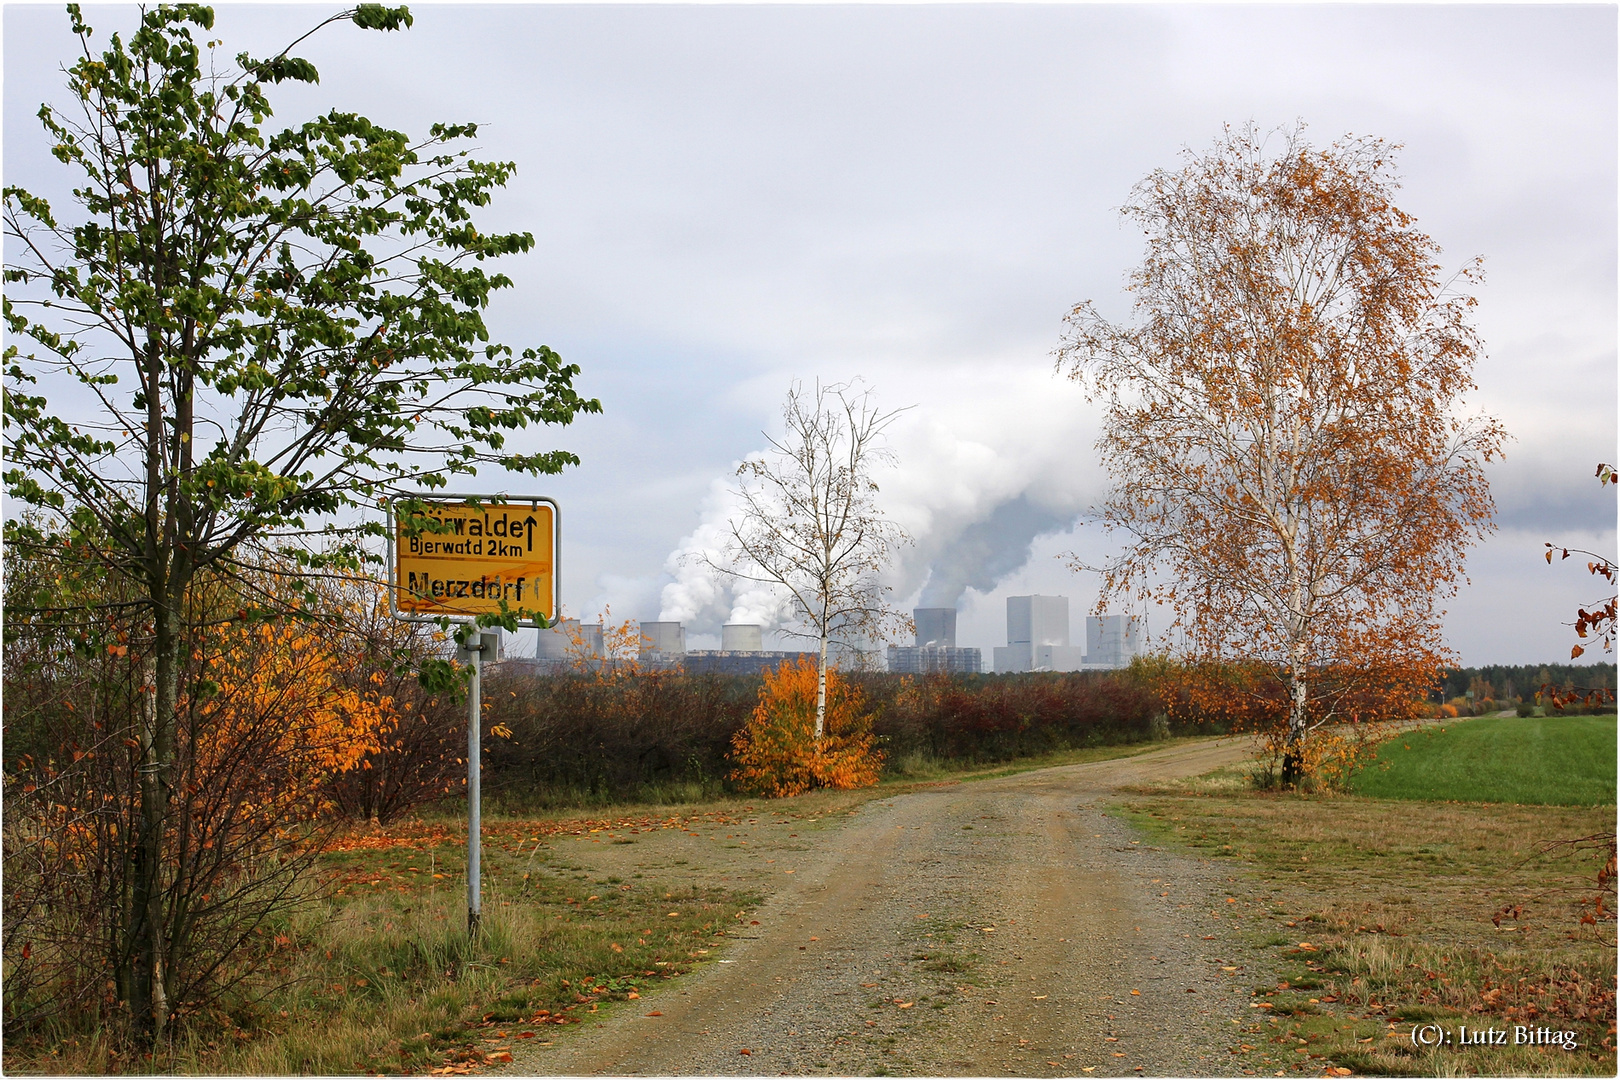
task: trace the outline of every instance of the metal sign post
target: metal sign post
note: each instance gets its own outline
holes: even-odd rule
[[[481,671],[485,658],[493,659],[498,648],[498,633],[485,632],[470,636],[467,641],[458,643],[457,655],[459,660],[470,665],[468,750],[468,934],[470,939],[477,938],[481,916]]]
[[[477,938],[481,914],[481,673],[483,664],[496,658],[499,634],[476,630],[479,616],[514,617],[519,625],[547,628],[557,623],[559,606],[560,512],[554,500],[541,496],[442,494],[413,498],[411,511],[400,515],[389,505],[389,592],[391,612],[398,619],[423,622],[457,621],[465,624],[457,634],[457,659],[470,667],[468,737],[468,938]]]

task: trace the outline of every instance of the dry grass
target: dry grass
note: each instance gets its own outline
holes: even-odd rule
[[[584,1015],[610,1009],[662,981],[679,977],[723,948],[727,933],[759,898],[714,885],[584,874],[543,848],[546,834],[590,832],[597,821],[497,821],[486,832],[484,918],[476,943],[466,935],[465,839],[447,823],[407,822],[395,829],[358,832],[324,858],[325,892],[262,941],[269,962],[218,1014],[189,1017],[179,1038],[154,1057],[141,1055],[103,1032],[62,1031],[6,1040],[5,1071],[74,1074],[153,1072],[253,1075],[415,1073],[447,1068],[462,1071],[497,1062],[521,1039],[549,1039]],[[640,817],[627,829],[675,828],[679,819]]]
[[[1122,808],[1130,818],[1161,840],[1231,864],[1232,901],[1210,915],[1257,950],[1245,976],[1255,978],[1256,1022],[1236,1032],[1232,1062],[1240,1073],[1339,1066],[1361,1073],[1460,1075],[1614,1074],[1615,1067],[1615,923],[1605,919],[1582,924],[1598,891],[1593,853],[1547,847],[1551,841],[1614,830],[1614,807],[1585,808],[1387,801],[1347,796],[1305,796],[1244,790],[1241,771],[1140,791]],[[1459,1029],[1497,1028],[1511,1035],[1515,1025],[1574,1031],[1580,1046],[1573,1052],[1529,1046],[1460,1046]],[[1453,1045],[1431,1049],[1411,1045],[1414,1026],[1436,1022]]]

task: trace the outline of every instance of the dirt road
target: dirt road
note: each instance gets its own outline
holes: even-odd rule
[[[718,959],[551,1047],[525,1046],[511,1071],[532,1074],[869,1074],[1082,1076],[1223,1074],[1234,1018],[1248,1020],[1248,985],[1222,969],[1239,946],[1221,931],[1222,871],[1151,847],[1102,810],[1119,785],[1200,773],[1241,758],[1242,745],[1200,741],[1132,757],[940,787],[866,803],[854,812],[766,835],[681,833],[685,850],[635,852],[644,867],[708,865],[723,850],[732,881],[763,883],[766,902]],[[604,846],[566,853],[584,862],[632,856]]]

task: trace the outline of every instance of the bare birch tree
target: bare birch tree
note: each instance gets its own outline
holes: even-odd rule
[[[790,595],[795,615],[805,629],[784,631],[819,643],[815,739],[819,745],[825,731],[826,679],[829,643],[856,646],[861,639],[878,635],[895,616],[888,607],[880,575],[895,548],[910,542],[903,530],[883,516],[877,504],[878,486],[871,474],[875,467],[894,463],[894,454],[883,445],[883,434],[900,410],[882,412],[869,389],[858,391],[850,384],[815,385],[809,392],[797,381],[789,391],[783,407],[784,431],[780,439],[766,435],[771,448],[763,458],[751,458],[738,466],[740,510],[729,522],[730,536],[721,562],[709,562],[716,569],[738,579],[779,586]]]

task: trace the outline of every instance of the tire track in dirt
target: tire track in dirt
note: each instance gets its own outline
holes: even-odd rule
[[[1101,806],[1120,785],[1201,773],[1243,757],[1241,745],[1204,742],[1118,759],[939,787],[867,803],[839,829],[821,834],[798,861],[794,876],[759,909],[757,933],[728,945],[722,959],[551,1047],[525,1047],[511,1071],[534,1074],[751,1075],[777,1074],[1060,1075],[1186,1075],[1223,1073],[1230,1020],[1247,1014],[1247,996],[1219,971],[1220,941],[1204,941],[1203,907],[1219,886],[1218,872],[1200,862],[1143,846]]]

